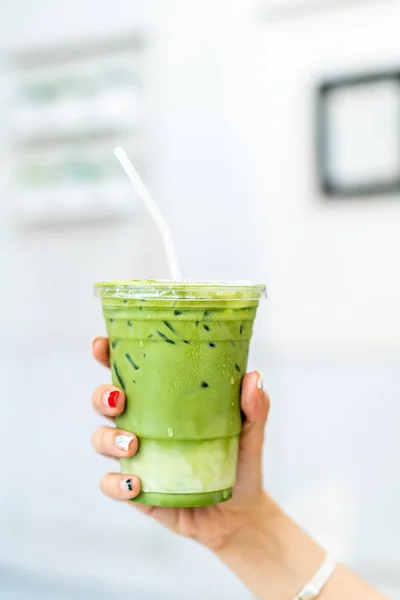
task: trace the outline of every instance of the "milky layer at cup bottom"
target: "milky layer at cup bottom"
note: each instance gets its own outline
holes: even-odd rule
[[[181,442],[141,439],[139,450],[136,456],[121,460],[121,468],[123,473],[137,475],[141,482],[141,489],[145,492],[168,493],[201,493],[224,489],[232,487],[235,482],[239,439],[237,435],[233,437],[205,442]]]

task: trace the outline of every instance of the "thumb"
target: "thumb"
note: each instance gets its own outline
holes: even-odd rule
[[[263,391],[262,375],[256,371],[245,376],[242,383],[241,402],[241,407],[245,417],[240,439],[237,480],[237,488],[248,493],[261,487],[262,473],[262,450],[264,439],[264,432],[270,406],[270,401],[268,395]]]

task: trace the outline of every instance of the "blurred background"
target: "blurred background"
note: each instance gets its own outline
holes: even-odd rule
[[[109,380],[109,374],[90,358],[91,337],[105,332],[99,305],[92,295],[92,283],[98,279],[166,276],[168,272],[159,237],[111,153],[116,144],[125,146],[171,224],[185,277],[251,279],[268,284],[269,298],[260,309],[251,358],[252,367],[261,370],[273,401],[265,461],[265,485],[293,516],[339,558],[393,598],[400,598],[400,497],[398,428],[400,415],[400,137],[400,0],[130,0],[34,0],[2,0],[0,26],[0,377],[1,387],[0,450],[0,597],[5,600],[107,600],[113,597],[149,599],[248,599],[248,593],[225,568],[200,547],[168,534],[127,506],[113,503],[98,493],[98,480],[112,465],[92,452],[88,438],[100,421],[90,408],[92,388]]]

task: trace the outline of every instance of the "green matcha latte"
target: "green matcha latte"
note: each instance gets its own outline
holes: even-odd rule
[[[120,460],[122,472],[139,476],[142,490],[135,502],[157,506],[192,507],[219,503],[230,498],[236,476],[239,436],[241,430],[240,385],[246,369],[253,324],[260,298],[265,295],[265,287],[246,283],[146,281],[131,280],[97,283],[95,289],[101,300],[110,343],[110,354],[113,383],[124,390],[127,400],[125,412],[117,420],[118,427],[136,434],[139,439],[139,450],[135,457]]]

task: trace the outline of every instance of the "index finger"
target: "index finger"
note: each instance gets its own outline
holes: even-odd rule
[[[96,337],[92,343],[92,353],[95,359],[99,362],[106,367],[110,367],[109,344],[108,338],[102,337]]]

